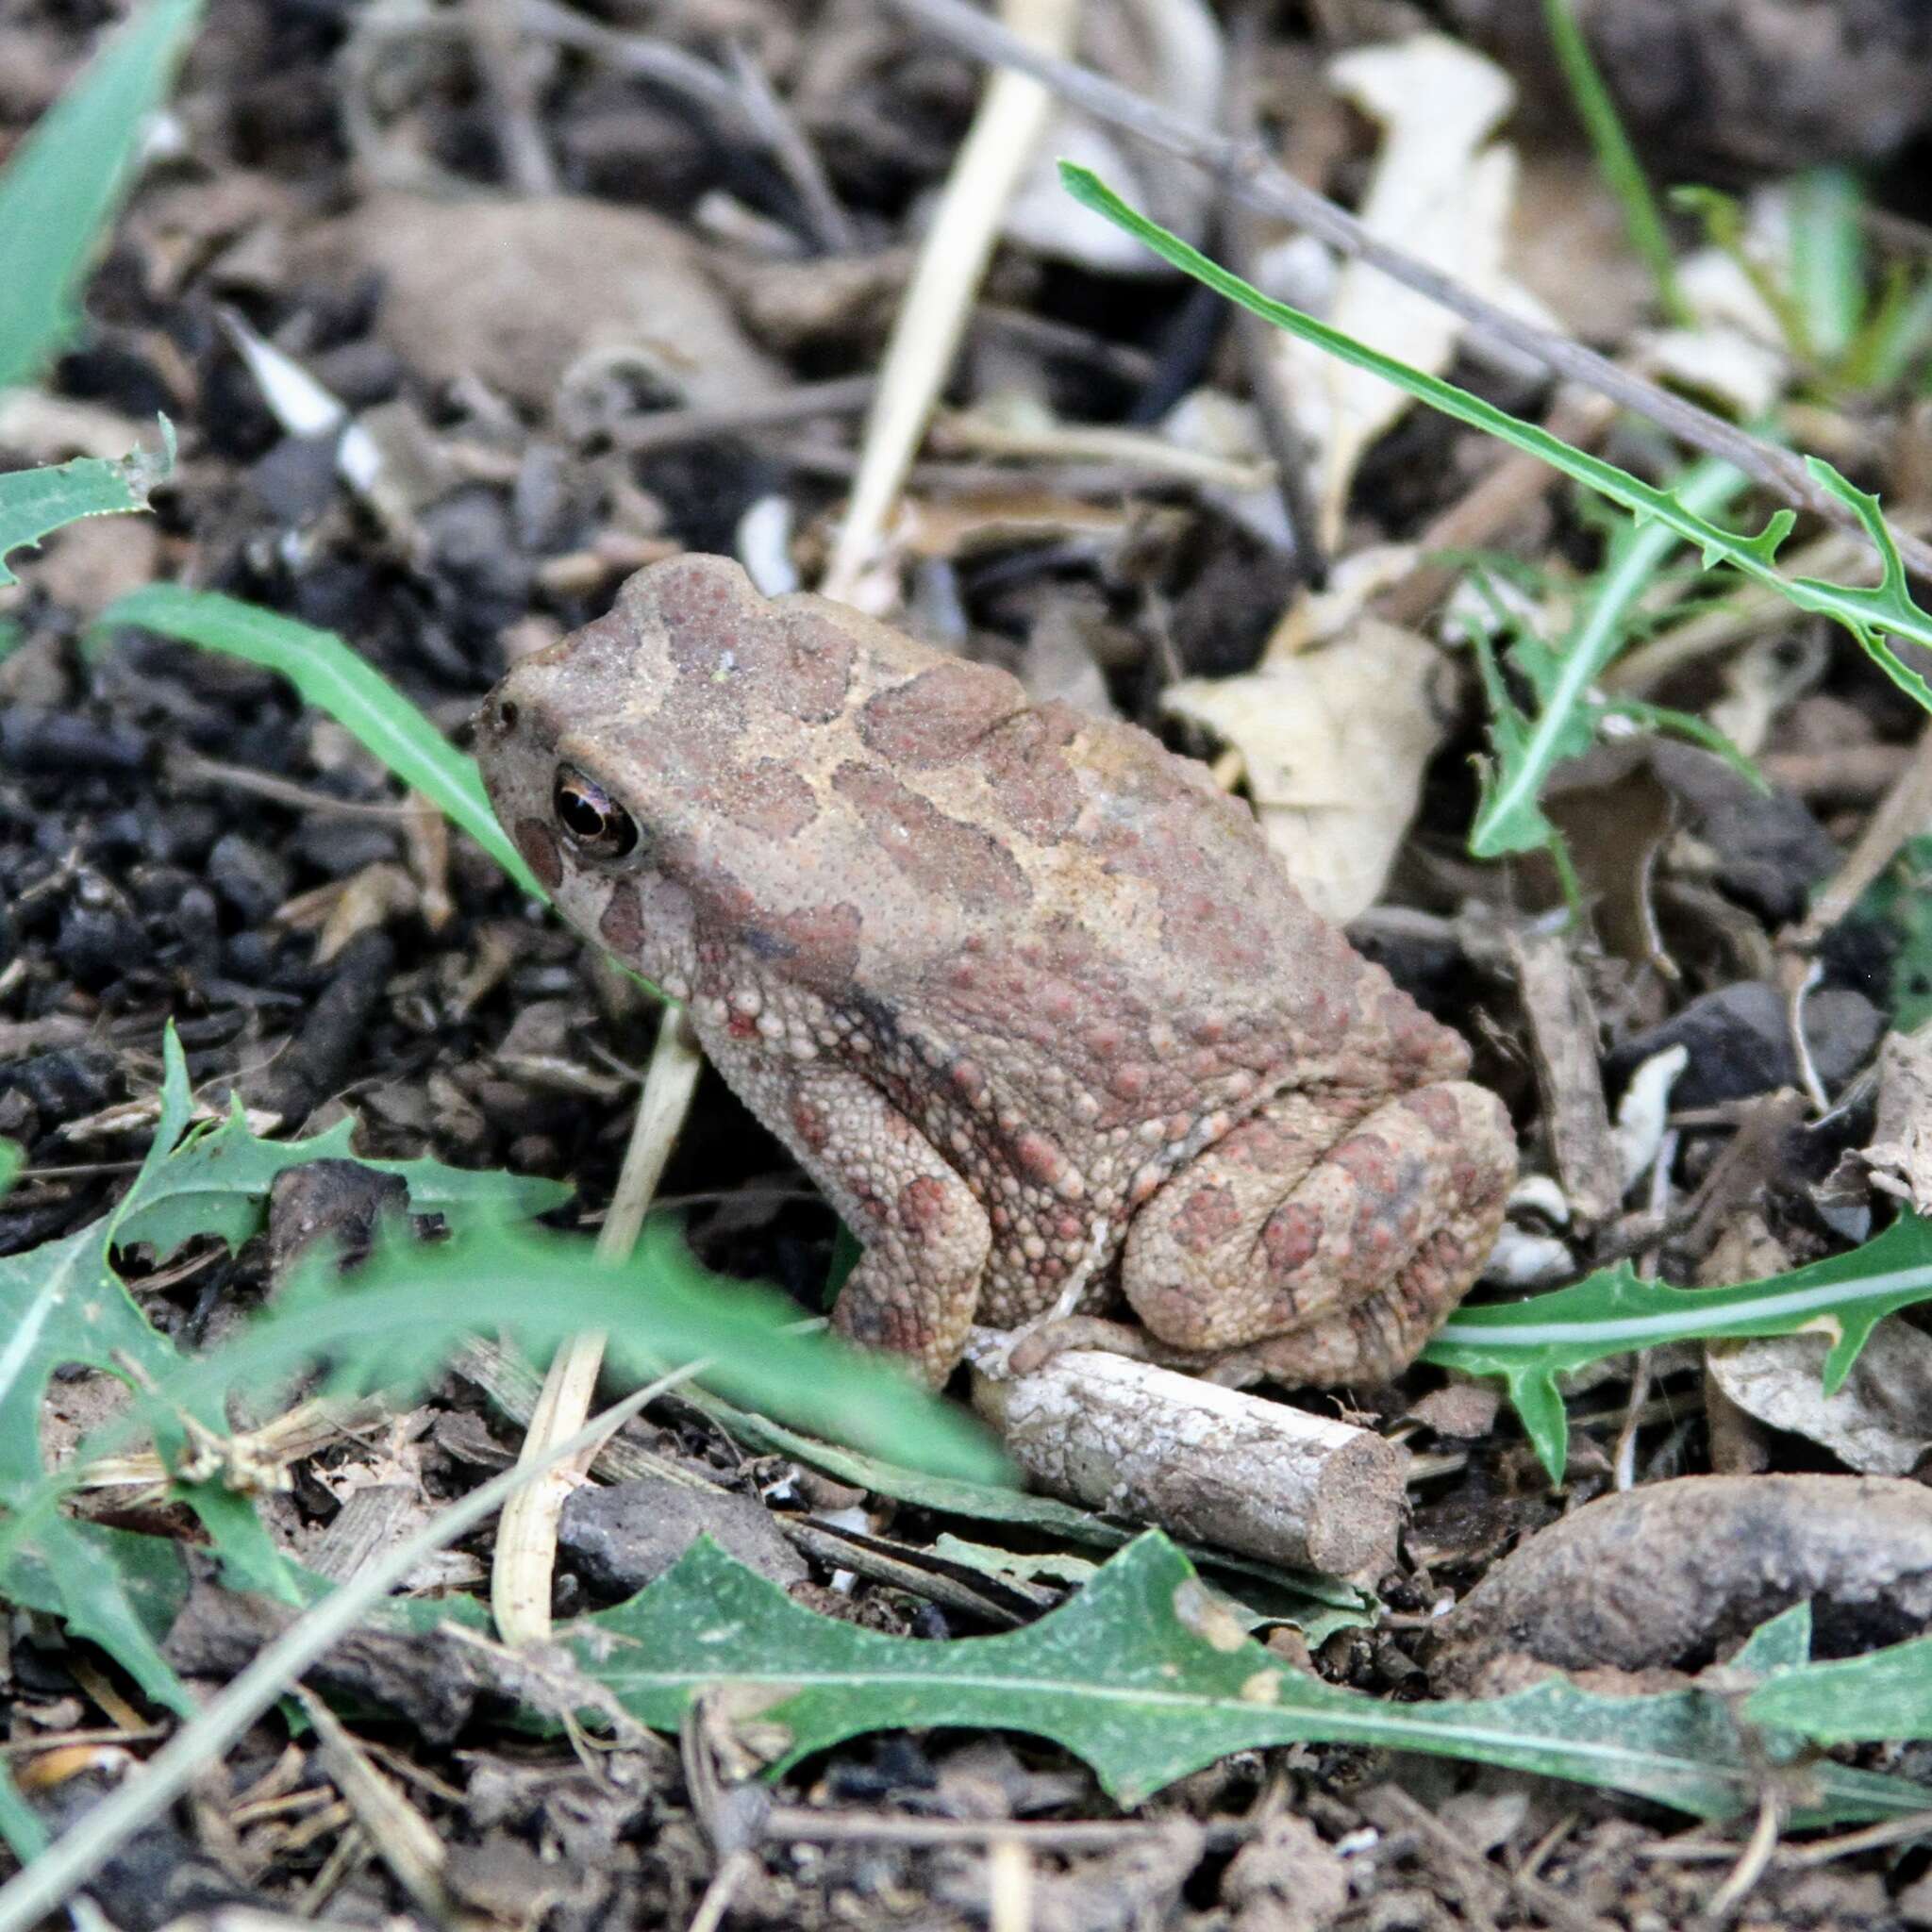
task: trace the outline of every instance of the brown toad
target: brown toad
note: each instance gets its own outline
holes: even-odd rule
[[[948,657],[840,606],[804,594],[765,601],[731,561],[690,555],[648,567],[625,585],[613,613],[513,669],[481,713],[478,752],[495,810],[568,919],[690,1007],[700,1040],[724,1077],[816,1178],[866,1247],[834,1316],[849,1337],[911,1357],[928,1380],[948,1374],[974,1321],[1005,1328],[1124,1296],[1158,1343],[1203,1363],[1241,1349],[1286,1382],[1372,1380],[1402,1368],[1464,1292],[1491,1244],[1516,1164],[1502,1104],[1464,1079],[1468,1050],[1302,903],[1246,811],[1142,730],[1029,698],[1007,673]]]

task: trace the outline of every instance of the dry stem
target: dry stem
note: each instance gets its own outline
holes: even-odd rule
[[[619,1262],[630,1253],[690,1104],[702,1058],[683,1008],[668,1008],[662,1019],[618,1186],[596,1245],[599,1261]],[[491,1605],[504,1642],[518,1644],[547,1640],[558,1520],[563,1505],[601,1443],[585,1456],[554,1465],[509,1498],[500,1517],[491,1577]],[[577,1433],[589,1413],[607,1341],[600,1331],[575,1337],[554,1357],[519,1457],[519,1468],[546,1460],[558,1442]]]

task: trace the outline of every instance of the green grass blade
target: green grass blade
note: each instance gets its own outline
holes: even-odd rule
[[[1844,360],[1840,379],[1851,390],[1885,392],[1903,382],[1932,345],[1932,275],[1917,280],[1901,265],[1889,274],[1882,298],[1860,327],[1858,336]]]
[[[157,454],[140,450],[120,460],[91,458],[0,475],[0,588],[18,581],[6,563],[11,551],[39,543],[44,537],[75,521],[93,516],[142,511],[148,508],[148,494],[172,472],[175,445],[173,429],[163,418],[163,448]]]
[[[541,899],[547,895],[493,816],[474,760],[454,748],[425,715],[335,635],[222,594],[155,584],[120,598],[99,619],[100,627],[135,626],[242,658],[288,677],[306,700],[337,720],[407,785],[423,792],[482,845],[525,891]]]
[[[1847,628],[1889,678],[1932,712],[1932,686],[1889,649],[1888,636],[1906,638],[1932,648],[1932,615],[1912,602],[1894,543],[1875,497],[1858,491],[1820,458],[1806,459],[1813,480],[1854,510],[1886,564],[1884,580],[1875,591],[1782,576],[1775,567],[1776,553],[1795,522],[1794,512],[1781,508],[1753,539],[1725,530],[1680,502],[1677,497],[1468,392],[1382,354],[1288,305],[1274,301],[1121,201],[1091,171],[1062,160],[1060,180],[1074,198],[1133,235],[1169,263],[1278,327],[1382,378],[1443,413],[1538,458],[1642,520],[1656,519],[1697,547],[1707,568],[1720,561],[1774,590],[1799,608],[1830,617]]]
[[[1629,241],[1651,272],[1662,308],[1673,322],[1681,326],[1691,326],[1695,321],[1677,285],[1674,254],[1662,214],[1574,16],[1570,0],[1544,0],[1545,24],[1574,105],[1584,125],[1605,181],[1621,206]]]
[[[1828,371],[1837,369],[1854,344],[1866,303],[1863,233],[1858,213],[1862,192],[1857,177],[1846,168],[1829,167],[1811,170],[1794,182],[1790,199],[1791,291],[1805,353]]]
[[[74,87],[41,119],[0,175],[0,388],[30,381],[71,333],[77,318],[77,294],[95,247],[132,180],[146,123],[167,92],[176,63],[199,23],[200,0],[150,0],[147,6],[107,42]]]
[[[1469,849],[1478,858],[1535,849],[1547,842],[1548,827],[1539,805],[1543,784],[1574,739],[1574,721],[1590,703],[1594,687],[1624,641],[1631,610],[1682,541],[1676,531],[1657,522],[1625,527],[1613,541],[1608,561],[1582,620],[1563,650],[1556,683],[1545,698],[1536,724],[1518,757],[1499,758],[1495,780],[1480,807],[1469,839]],[[1730,464],[1710,458],[1695,466],[1676,490],[1680,501],[1699,514],[1722,508],[1744,489],[1747,479]]]

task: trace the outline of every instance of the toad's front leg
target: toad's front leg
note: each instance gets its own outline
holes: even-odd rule
[[[770,1090],[745,1095],[819,1182],[866,1252],[841,1291],[833,1314],[833,1326],[858,1343],[908,1357],[925,1381],[938,1387],[958,1363],[978,1303],[991,1235],[985,1209],[918,1129],[877,1091],[849,1071],[812,1066],[787,1070],[781,1105]]]
[[[1407,1365],[1471,1285],[1493,1243],[1516,1169],[1516,1150],[1506,1110],[1494,1095],[1469,1082],[1432,1084],[1369,1108],[1336,1094],[1283,1094],[1169,1179],[1137,1212],[1128,1231],[1121,1276],[1127,1299],[1157,1340],[1204,1359],[1245,1350],[1279,1381],[1323,1384],[1387,1378]]]

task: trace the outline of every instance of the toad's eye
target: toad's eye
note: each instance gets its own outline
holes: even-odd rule
[[[613,861],[628,855],[639,845],[639,829],[633,817],[592,779],[570,766],[558,769],[553,793],[553,809],[558,823],[574,847],[591,858]]]

